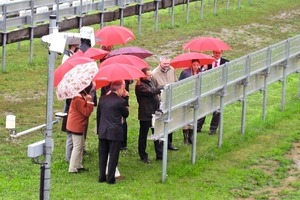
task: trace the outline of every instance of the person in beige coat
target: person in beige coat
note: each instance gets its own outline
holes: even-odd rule
[[[159,61],[160,61],[158,66],[152,71],[152,76],[157,82],[159,86],[164,86],[168,84],[178,81],[178,79],[175,70],[170,64],[170,60],[168,57],[164,56],[162,57],[160,57]],[[170,133],[168,136],[168,149],[171,150],[178,150],[178,148],[174,147],[172,143],[172,137],[173,133]]]

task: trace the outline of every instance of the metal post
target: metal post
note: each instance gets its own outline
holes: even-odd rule
[[[199,108],[199,104],[201,92],[201,88],[202,74],[200,73],[197,78],[197,83],[196,90],[198,98],[196,101],[197,101],[194,106],[194,113],[193,119],[194,117],[193,126],[193,131],[192,152],[192,164],[195,164],[196,158],[196,151],[197,133],[197,116]]]
[[[82,0],[80,0],[80,4],[79,17],[79,27],[77,28],[81,29],[83,25],[82,23],[82,19],[83,15],[82,17],[83,10],[82,12],[83,7],[83,3]]]
[[[120,26],[123,26],[124,24],[124,10],[125,6],[124,8],[123,6],[119,8],[120,10]]]
[[[48,76],[47,103],[47,114],[46,123],[45,144],[45,168],[44,189],[44,198],[45,200],[49,200],[50,198],[50,179],[51,163],[52,141],[52,131],[53,105],[54,77],[54,71],[55,57],[56,53],[51,51],[49,51],[48,62]],[[55,15],[50,15],[49,34],[53,33],[54,29],[55,29],[57,24],[56,17]]]
[[[141,35],[141,28],[142,14],[142,3],[139,3],[138,6],[138,11],[139,9],[138,14],[138,34]]]
[[[238,9],[241,9],[241,0],[238,0]]]
[[[229,9],[229,4],[230,0],[227,0],[226,3],[226,11],[230,10]]]
[[[228,80],[228,63],[225,63],[225,67],[223,67],[223,84],[224,86],[221,92],[220,97],[220,118],[218,134],[218,147],[220,148],[222,145],[223,126],[224,107],[224,96],[226,92],[226,89]]]
[[[169,132],[168,127],[168,123],[170,122],[171,118],[172,98],[172,85],[173,84],[169,85],[169,93],[167,97],[168,101],[168,108],[167,119],[164,119],[164,136],[163,153],[162,170],[162,182],[165,182],[167,174],[167,160],[168,142],[168,136]]]
[[[282,90],[281,107],[281,111],[284,111],[285,101],[286,85],[286,74],[287,68],[289,64],[288,62],[289,62],[290,46],[290,40],[288,39],[287,38],[285,47],[286,53],[286,62],[284,66],[283,67],[283,75],[282,86]]]
[[[186,5],[187,9],[186,14],[187,12],[186,17],[186,23],[188,23],[189,19],[189,2],[191,1],[188,0],[187,1]]]
[[[267,83],[267,77],[269,76],[271,60],[271,49],[272,48],[268,47],[267,54],[267,58],[266,63],[268,68],[266,69],[265,74],[264,81],[263,98],[263,104],[262,117],[263,121],[265,121],[266,115],[267,99],[268,90]]]
[[[171,26],[174,27],[174,8],[175,4],[174,0],[172,0],[171,4],[172,2],[171,15]]]
[[[29,59],[30,64],[32,64],[33,58],[33,39],[34,35],[33,37],[34,33],[34,28],[32,25],[30,28],[30,61]]]
[[[217,15],[217,0],[214,0],[214,15]]]
[[[247,75],[247,76],[243,83],[243,92],[242,107],[242,111],[241,128],[241,134],[244,135],[245,129],[246,116],[247,100],[247,87],[249,83],[250,73],[251,61],[249,53],[246,60],[246,67],[245,72]]]
[[[3,43],[2,50],[2,72],[5,72],[6,58],[6,47],[7,37],[7,33],[5,32],[6,33],[2,33],[3,38],[2,36]]]
[[[40,169],[40,200],[43,200],[44,198],[44,186],[45,170],[45,166],[42,162]]]
[[[2,42],[3,40],[2,49],[2,72],[5,72],[6,58],[6,47],[7,39],[6,24],[6,18],[7,8],[6,4],[4,4],[3,9],[3,14],[4,12],[3,16],[4,28],[5,29],[3,33],[2,34]]]
[[[200,19],[203,20],[204,16],[203,14],[204,10],[204,4],[203,0],[201,0],[200,13]]]
[[[156,0],[156,2],[155,0],[156,6],[155,10],[156,8],[155,13],[155,32],[159,31],[158,30],[158,18],[159,4],[159,0]]]
[[[34,1],[31,1],[31,9],[30,24],[30,28],[29,26],[30,32],[30,54],[29,63],[32,64],[33,56],[33,41],[34,35],[33,37],[34,33],[34,6],[35,8],[34,3]]]

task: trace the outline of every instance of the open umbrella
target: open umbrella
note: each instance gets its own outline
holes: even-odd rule
[[[97,43],[103,46],[109,46],[121,44],[126,44],[127,42],[132,40],[136,38],[135,37],[132,31],[126,27],[114,25],[110,25],[112,26],[106,26],[100,29],[95,32],[96,42]]]
[[[104,58],[109,52],[99,48],[90,47],[92,48],[88,48],[83,54],[85,56],[91,58],[95,60],[98,60]]]
[[[152,53],[147,50],[140,47],[135,47],[131,46],[129,47],[125,47],[114,50],[109,53],[106,57],[107,58],[118,55],[133,55],[138,57],[142,59],[144,59],[153,55]]]
[[[98,71],[98,68],[96,62],[88,62],[90,63],[86,63],[77,65],[66,73],[63,78],[59,83],[56,90],[56,93],[59,100],[65,99],[72,98],[85,88],[90,85],[91,82],[94,77]]]
[[[94,60],[90,58],[82,56],[80,56],[80,53],[76,54],[69,58],[55,70],[54,75],[54,86],[56,87],[62,79],[66,73],[76,66],[77,65],[86,63],[90,62],[94,62]]]
[[[193,39],[183,45],[183,49],[185,50],[200,51],[216,51],[231,50],[231,48],[228,44],[221,40],[216,38],[210,37],[199,37],[194,39]]]
[[[122,63],[132,65],[140,69],[147,68],[149,68],[149,66],[145,61],[138,57],[131,55],[119,55],[111,57],[110,57],[106,59],[101,63],[100,63],[99,67],[102,67],[111,64],[118,63]]]
[[[133,80],[145,76],[143,72],[139,69],[131,65],[122,63],[113,63],[115,64],[111,64],[101,67],[100,67],[98,72],[95,76],[93,80],[99,83],[104,82],[120,80]]]
[[[174,67],[175,68],[182,68],[191,67],[192,63],[192,60],[199,60],[200,65],[212,64],[215,60],[212,56],[200,53],[192,52],[187,52],[189,53],[184,53],[177,56],[173,59],[170,61],[170,65]]]

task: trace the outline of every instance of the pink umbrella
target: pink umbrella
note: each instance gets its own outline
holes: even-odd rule
[[[98,60],[104,58],[109,52],[99,48],[90,47],[92,48],[86,49],[88,50],[84,52],[83,55],[87,57],[91,58],[95,60]]]
[[[123,47],[112,51],[105,57],[107,58],[118,55],[133,55],[138,57],[142,59],[144,59],[153,55],[152,53],[147,50],[140,47],[137,47],[131,46],[129,47]]]
[[[113,64],[109,64],[105,66],[101,67],[100,67],[98,72],[93,79],[96,83],[96,85],[98,81],[98,84],[119,80],[132,80],[140,78],[145,76],[143,72],[139,69],[131,65],[122,63],[115,63]],[[98,85],[97,88],[99,87]]]
[[[199,60],[200,65],[212,64],[215,60],[212,56],[200,53],[192,52],[187,52],[189,53],[184,53],[177,56],[173,59],[170,61],[170,65],[174,67],[175,68],[184,68],[191,67],[192,63],[192,60]]]
[[[122,63],[131,65],[135,66],[140,69],[147,68],[149,68],[149,65],[143,60],[138,57],[131,55],[118,55],[116,56],[110,57],[106,59],[101,63],[100,63],[99,67],[102,67],[111,64],[118,63]]]
[[[231,50],[231,47],[223,41],[219,39],[211,37],[201,37],[193,39],[187,43],[183,45],[183,49],[185,50],[200,51],[216,51]]]
[[[110,46],[120,44],[125,44],[130,41],[134,39],[135,39],[135,37],[132,31],[129,29],[122,26],[112,25],[110,26],[106,26],[96,31],[95,34],[96,39],[97,43],[103,46]]]

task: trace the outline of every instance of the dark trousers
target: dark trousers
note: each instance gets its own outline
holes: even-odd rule
[[[172,146],[173,137],[173,133],[169,133],[171,134],[168,134],[168,147]]]
[[[220,113],[219,111],[215,111],[212,116],[212,119],[210,125],[210,131],[211,131],[215,132],[217,129],[219,125],[220,119]],[[202,117],[204,118],[200,118],[197,122],[197,131],[200,131],[201,130],[204,123],[205,123],[205,118],[207,117]]]
[[[121,148],[123,148],[127,147],[127,135],[128,127],[127,122],[125,117],[123,124],[124,139],[124,141],[122,143]]]
[[[99,154],[99,164],[100,174],[99,181],[102,182],[106,182],[111,184],[115,183],[115,172],[118,162],[119,158],[119,154],[121,146],[122,141],[115,141],[103,139],[99,139],[98,152],[99,150],[98,156]],[[107,178],[106,175],[106,168],[107,164],[108,164],[108,169]],[[109,161],[108,163],[107,162],[108,158],[108,154],[110,156]]]
[[[151,128],[152,133],[153,135],[154,133],[154,129],[150,127],[153,125],[151,121],[140,121],[139,137],[138,142],[138,149],[139,155],[141,160],[148,159],[148,154],[146,153],[147,141],[147,137],[149,129]],[[156,154],[156,158],[162,158],[162,153],[163,143],[157,140],[158,141],[154,141],[154,145]]]

